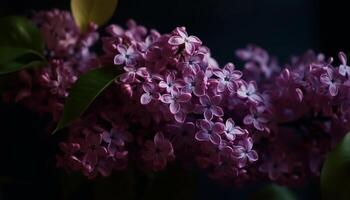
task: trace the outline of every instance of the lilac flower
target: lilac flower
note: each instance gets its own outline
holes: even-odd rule
[[[213,116],[222,117],[224,114],[224,112],[221,107],[217,106],[220,104],[221,100],[221,96],[217,95],[212,97],[207,96],[209,95],[203,95],[205,96],[200,96],[199,99],[200,105],[196,105],[195,109],[196,113],[203,114],[204,114],[205,119],[209,121],[213,119]]]
[[[235,124],[233,120],[231,119],[233,118],[229,118],[228,120],[227,118],[225,125],[225,129],[224,133],[226,137],[229,141],[231,141],[235,140],[236,136],[244,135],[247,132],[241,128],[237,126],[235,126]]]
[[[205,76],[204,72],[200,71],[195,75],[189,75],[184,77],[185,87],[181,90],[187,93],[192,93],[199,97],[199,96],[203,96],[205,93],[207,81]]]
[[[347,58],[345,54],[346,53],[341,52],[340,51],[338,55],[340,62],[341,60],[341,65],[339,67],[339,74],[341,74],[343,76],[349,76],[350,74],[350,68],[347,64]]]
[[[200,71],[200,65],[203,61],[204,57],[204,55],[200,53],[196,53],[198,54],[191,55],[189,58],[182,62],[180,64],[181,67],[183,72],[185,73],[189,73],[194,74]]]
[[[252,150],[253,144],[253,142],[251,138],[245,138],[239,142],[239,145],[234,147],[233,150],[233,155],[237,160],[238,158],[238,167],[241,168],[245,166],[246,166],[247,161],[252,162],[254,162],[258,160],[258,155],[256,151]]]
[[[110,145],[123,146],[125,145],[125,142],[131,142],[133,141],[133,137],[130,133],[126,131],[124,127],[118,126],[114,126],[109,132],[105,131],[104,133],[103,131],[102,137],[103,141],[107,143],[109,148]]]
[[[153,142],[151,141],[147,141],[145,145],[145,152],[143,155],[143,159],[148,162],[151,162],[152,166],[152,168],[156,171],[160,170],[165,168],[167,164],[167,161],[170,161],[174,159],[174,155],[173,148],[171,143],[168,139],[164,138],[164,136],[161,132],[157,132],[159,133],[155,134]]]
[[[106,154],[107,152],[107,151],[104,147],[100,146],[101,142],[102,142],[102,138],[101,134],[89,133],[87,136],[87,142],[83,148],[86,153],[84,157],[84,163],[86,163],[89,165],[94,166],[98,161],[98,157]]]
[[[336,96],[338,93],[339,88],[340,84],[340,81],[336,79],[335,75],[334,74],[334,70],[330,68],[327,68],[326,71],[327,71],[326,73],[321,75],[320,78],[321,83],[325,84],[328,88],[329,92],[331,96]]]
[[[224,124],[217,122],[216,123],[206,120],[200,120],[196,127],[200,128],[200,130],[196,133],[195,138],[199,141],[209,141],[214,144],[219,144],[221,140],[220,134],[222,134],[224,130]]]
[[[155,84],[153,83],[144,83],[142,87],[145,93],[142,94],[140,100],[141,104],[146,105],[150,103],[153,99],[156,100],[158,100],[160,98],[160,94],[157,90],[157,88]]]
[[[166,79],[166,81],[163,81],[163,80],[159,82],[159,87],[161,88],[165,88],[168,93],[172,93],[173,92],[179,88],[183,87],[184,86],[184,82],[181,80],[176,80],[175,75],[174,73],[170,73],[165,77]]]
[[[234,69],[235,68],[233,64],[232,63],[228,63],[221,71],[221,69],[217,69],[213,70],[213,73],[219,78],[218,91],[219,92],[224,92],[226,88],[230,91],[232,92],[234,89],[236,81],[240,79],[242,76],[242,72],[239,71]]]
[[[238,89],[237,91],[237,95],[242,98],[249,98],[247,99],[254,103],[258,103],[263,101],[262,97],[257,93],[257,87],[255,82],[253,81],[251,81],[247,84],[246,82],[242,82],[242,83]]]
[[[259,168],[260,171],[266,173],[267,173],[269,178],[274,181],[284,174],[289,172],[289,169],[287,163],[281,158],[277,158],[279,159],[271,160],[267,161],[262,164],[261,165]]]
[[[243,123],[246,125],[253,125],[256,129],[260,131],[264,131],[266,128],[266,124],[269,120],[267,116],[262,112],[264,112],[264,108],[262,107],[253,107],[253,105],[250,109],[250,114],[246,115],[243,120]]]
[[[172,45],[177,46],[184,45],[185,49],[185,51],[189,54],[191,54],[195,49],[195,47],[200,45],[203,43],[195,36],[188,36],[188,35],[184,27],[180,27],[182,28],[176,28],[175,32],[176,34],[176,35],[171,36],[168,41],[169,44]]]
[[[117,47],[117,49],[119,53],[114,58],[114,64],[117,65],[121,65],[125,64],[127,66],[132,67],[136,65],[137,64],[137,60],[139,57],[139,55],[135,49],[136,48],[132,45],[128,47],[122,44],[118,44]]]
[[[190,101],[191,97],[191,94],[187,93],[183,93],[179,91],[175,91],[171,94],[163,94],[160,99],[163,103],[170,104],[169,107],[171,113],[174,114],[178,113],[179,112],[181,107],[180,104],[180,103],[184,103]]]

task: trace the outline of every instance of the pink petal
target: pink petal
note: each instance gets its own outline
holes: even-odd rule
[[[114,59],[114,64],[116,65],[120,65],[124,64],[125,60],[125,59],[124,55],[119,54],[115,56]]]
[[[179,36],[172,36],[168,41],[169,44],[172,45],[180,45],[184,43],[185,43],[185,42],[184,38],[183,38]]]
[[[150,93],[145,93],[141,96],[140,101],[142,105],[146,105],[150,103],[152,99],[152,97],[148,94]]]
[[[195,136],[195,139],[199,141],[208,141],[210,136],[206,131],[201,130],[197,132]]]
[[[248,158],[250,162],[254,162],[258,160],[258,156],[257,152],[253,150],[254,151],[250,151],[247,155]]]
[[[209,121],[212,120],[213,116],[213,114],[211,110],[212,109],[206,109],[204,113],[204,115],[205,119]]]
[[[176,100],[178,102],[188,102],[191,98],[191,94],[189,93],[183,93],[179,95]]]
[[[249,125],[253,123],[254,119],[252,115],[248,114],[250,115],[245,116],[243,120],[243,122],[245,125]]]
[[[163,94],[160,99],[163,103],[165,103],[169,104],[173,102],[172,96],[169,94]]]
[[[221,137],[217,134],[214,133],[209,136],[209,140],[214,144],[220,144],[221,140]]]
[[[175,102],[170,103],[170,107],[169,105],[170,111],[173,115],[174,114],[178,113],[180,110],[180,104]]]
[[[213,105],[211,109],[211,110],[213,114],[214,115],[218,117],[222,117],[224,114],[224,112],[221,107]]]
[[[202,43],[202,42],[198,37],[194,36],[189,36],[187,39],[188,41],[197,45],[201,45]]]
[[[164,136],[161,132],[157,132],[154,137],[154,144],[157,146],[159,146],[163,144],[164,140]]]

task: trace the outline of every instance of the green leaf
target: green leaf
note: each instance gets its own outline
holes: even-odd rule
[[[117,66],[110,66],[92,70],[81,76],[71,89],[68,97],[65,104],[62,116],[53,134],[72,123],[80,117],[94,100],[94,99],[98,97],[100,93],[104,91],[117,77],[121,73]]]
[[[35,66],[40,65],[43,63],[41,55],[39,55],[35,52],[27,49],[18,48],[14,47],[0,47],[0,75],[9,73],[17,71],[26,68]]]
[[[40,32],[37,27],[35,27],[33,23],[27,19],[22,17],[16,16],[9,16],[0,19],[0,27],[4,30],[0,32],[0,46],[4,47],[5,46],[21,48],[37,52],[37,53],[42,54],[44,49],[44,43]]]
[[[100,26],[107,22],[112,16],[116,8],[118,1],[119,0],[71,0],[71,7],[74,18],[81,31],[85,32],[90,22],[93,22]]]
[[[250,199],[253,200],[296,200],[295,196],[293,195],[291,191],[284,187],[276,185],[269,185],[265,187],[253,194]]]
[[[28,19],[16,16],[8,16],[10,17],[0,18],[0,26],[4,31],[0,32],[0,75],[17,71],[26,68],[34,66],[45,61],[43,54],[44,48],[44,44],[40,32]]]
[[[348,133],[332,152],[329,153],[323,166],[321,173],[321,187],[322,195],[324,199],[333,199],[335,198],[341,200],[346,200],[350,199],[350,134]]]

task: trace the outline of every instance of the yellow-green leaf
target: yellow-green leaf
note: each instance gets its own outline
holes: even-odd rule
[[[71,0],[71,7],[74,18],[81,31],[85,32],[90,22],[93,22],[100,26],[107,22],[112,16],[116,8],[118,1],[119,0]]]

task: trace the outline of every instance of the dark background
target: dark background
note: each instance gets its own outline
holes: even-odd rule
[[[346,1],[288,0],[150,0],[120,0],[117,10],[111,22],[124,25],[127,19],[132,18],[147,27],[155,28],[161,32],[168,32],[177,26],[186,26],[189,33],[198,36],[212,51],[213,56],[217,59],[220,64],[231,61],[235,61],[234,53],[235,49],[244,47],[246,44],[253,43],[261,46],[284,61],[292,54],[299,54],[311,48],[319,52],[323,52],[328,56],[336,56],[339,50],[349,52],[349,31],[348,24],[349,16]],[[59,138],[53,138],[43,135],[43,121],[38,120],[32,113],[25,111],[17,106],[4,105],[0,103],[0,123],[1,127],[0,140],[0,199],[21,199],[25,198],[44,199],[62,199],[68,196],[72,199],[92,199],[96,191],[96,181],[92,182],[80,177],[68,176],[63,172],[55,168],[54,156],[57,150],[56,143]],[[38,10],[56,8],[69,9],[69,0],[51,0],[47,1],[31,0],[24,1],[12,0],[0,0],[0,16],[12,14],[28,15],[34,10]],[[223,187],[209,181],[200,175],[196,183],[195,199],[242,198],[252,190],[237,190]],[[315,199],[316,195],[304,188],[294,190],[306,199]],[[109,184],[97,187],[111,188]],[[119,191],[113,186],[110,191]],[[4,31],[0,26],[0,31]]]

